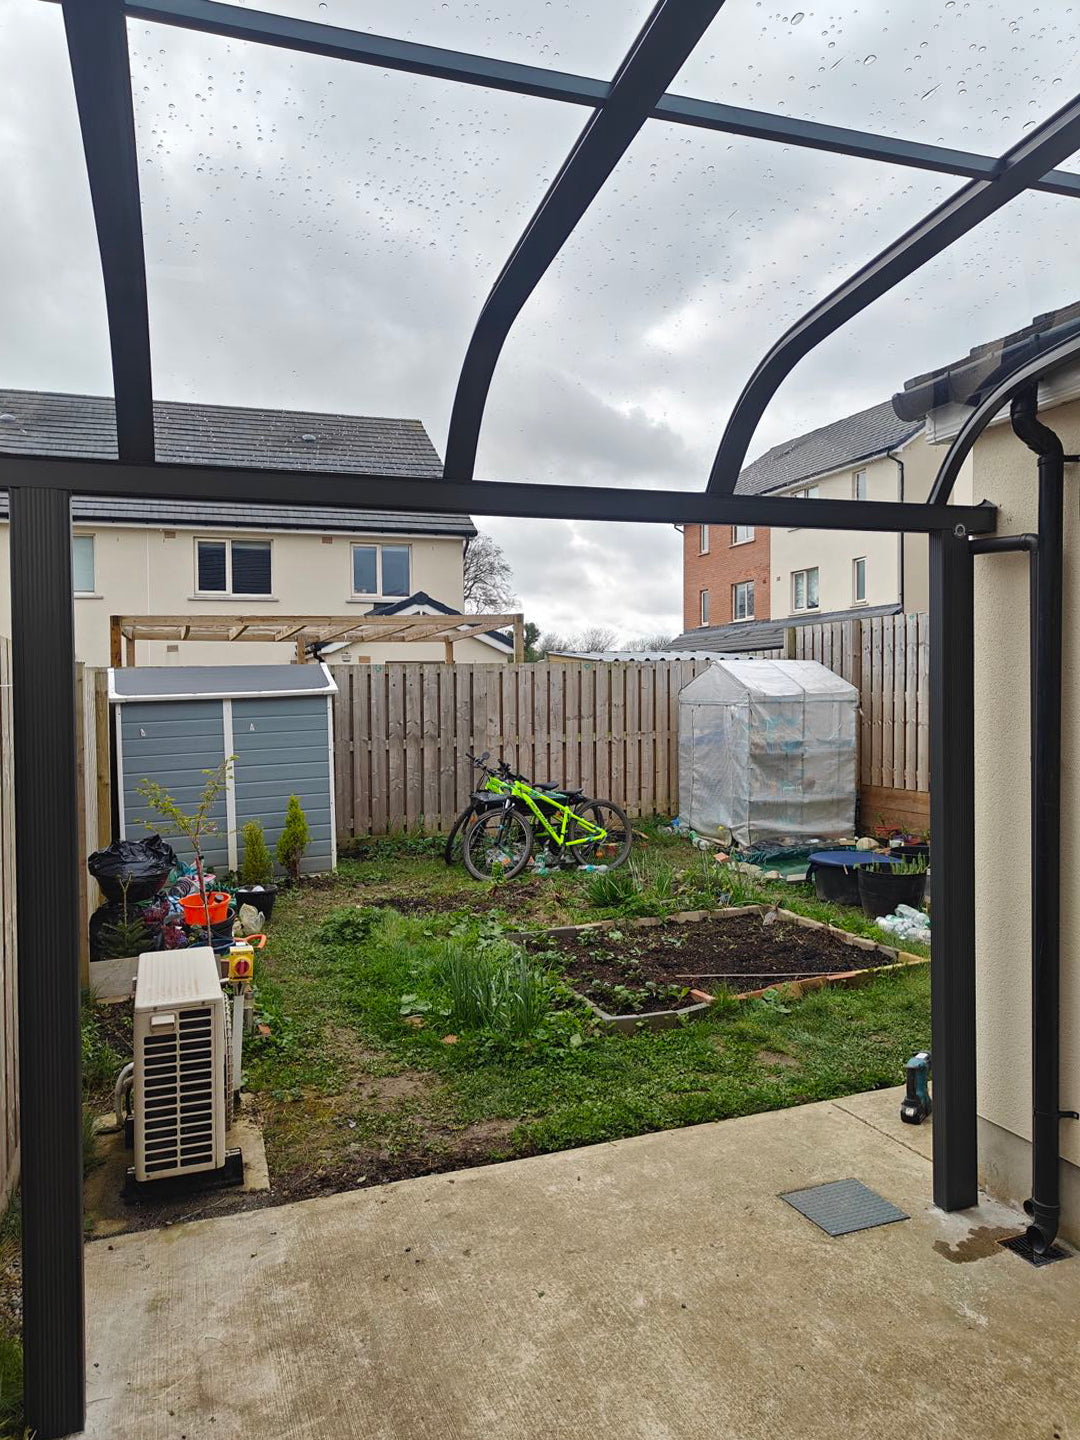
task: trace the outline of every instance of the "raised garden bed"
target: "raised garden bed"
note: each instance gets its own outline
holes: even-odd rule
[[[796,995],[829,984],[860,984],[873,975],[898,966],[928,963],[919,957],[784,910],[763,905],[681,913],[665,918],[618,919],[550,930],[528,940],[531,951],[556,951],[563,974],[575,992],[614,1030],[633,1031],[640,1025],[661,1029],[704,1014],[720,989],[729,991],[738,999],[754,998],[779,985]]]

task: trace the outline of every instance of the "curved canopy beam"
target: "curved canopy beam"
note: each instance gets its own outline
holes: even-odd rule
[[[710,474],[708,490],[732,494],[752,438],[763,413],[783,381],[806,354],[856,314],[1032,185],[1036,179],[1080,148],[1080,99],[1079,95],[1003,155],[993,178],[970,181],[805,315],[772,348],[757,367],[743,391],[729,419]]]
[[[600,107],[593,112],[499,275],[485,303],[468,347],[457,385],[446,447],[445,475],[459,482],[473,477],[480,428],[494,370],[507,336],[521,309],[722,6],[724,0],[659,0],[618,70]]]
[[[63,15],[101,261],[110,341],[118,454],[121,461],[153,461],[155,449],[147,291],[136,144],[125,14],[122,0],[63,0]]]
[[[971,413],[952,442],[931,488],[927,504],[947,504],[961,468],[979,437],[1005,405],[1018,393],[1069,361],[1080,357],[1080,334],[1074,334],[1004,376]]]

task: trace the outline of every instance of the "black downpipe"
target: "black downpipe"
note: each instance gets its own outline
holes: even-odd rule
[[[1024,1207],[1032,1221],[1026,1236],[1037,1254],[1049,1249],[1057,1235],[1060,1213],[1060,849],[1060,810],[1064,452],[1060,438],[1037,419],[1037,387],[1033,386],[1015,396],[1010,407],[1013,433],[1038,455],[1038,548],[1033,580],[1032,651],[1032,814],[1031,818],[1033,1143],[1032,1148],[1032,1194]]]

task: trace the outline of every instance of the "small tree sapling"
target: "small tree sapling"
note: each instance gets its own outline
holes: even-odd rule
[[[203,900],[207,938],[211,932],[209,906],[205,887],[202,843],[206,836],[218,832],[219,826],[210,814],[217,799],[229,783],[234,756],[227,756],[216,768],[203,771],[206,783],[195,809],[190,813],[183,811],[170,793],[156,781],[145,778],[137,788],[149,807],[162,821],[160,828],[144,821],[148,829],[164,828],[165,833],[185,838],[194,852],[198,890]]]
[[[284,827],[277,843],[276,852],[278,861],[295,883],[299,878],[300,866],[310,838],[309,828],[305,813],[298,797],[294,793],[289,799],[287,807]]]

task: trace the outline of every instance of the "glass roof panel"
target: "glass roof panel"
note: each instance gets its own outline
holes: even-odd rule
[[[751,457],[772,445],[871,405],[889,400],[907,381],[956,364],[976,348],[988,346],[1031,325],[1032,320],[1080,301],[1080,269],[1065,262],[1075,254],[1080,201],[1040,192],[1027,192],[953,245],[818,346],[800,364],[773,398],[750,449]],[[988,371],[1000,362],[1000,345],[985,362]]]
[[[748,0],[724,7],[671,87],[674,92],[734,105],[997,155],[1080,90],[1080,4],[1044,4],[1032,8],[990,0],[898,0],[885,4],[845,0],[824,9]]]
[[[14,0],[0,9],[0,190],[4,203],[3,283],[0,294],[0,386],[112,394],[103,283],[60,7],[31,0]]]
[[[574,0],[458,0],[338,0],[256,0],[250,8],[512,62],[609,79],[651,11],[651,0],[631,0],[608,7]]]
[[[532,297],[510,335],[492,389],[478,460],[477,476],[583,483],[703,488],[724,423],[747,378],[768,347],[814,303],[937,203],[959,182],[913,170],[698,131],[676,131],[650,121]],[[858,409],[868,381],[858,368],[832,376],[829,394],[815,397],[805,411],[809,429],[817,406]]]
[[[580,109],[147,25],[130,25],[156,395],[161,398],[420,418],[441,447],[460,363],[479,309],[502,264],[583,122]]]

